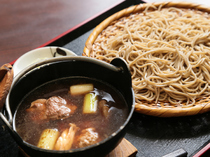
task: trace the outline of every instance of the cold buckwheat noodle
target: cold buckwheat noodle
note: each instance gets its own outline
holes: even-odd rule
[[[162,8],[160,7],[150,12],[148,6],[144,12],[133,14],[128,17],[124,17],[116,21],[115,21],[100,34],[93,45],[92,54],[95,58],[109,62],[115,57],[121,57],[126,60],[130,68],[132,75],[132,83],[135,95],[136,103],[141,103],[142,100],[158,103],[160,101],[166,101],[173,105],[184,103],[186,107],[192,106],[196,101],[197,98],[204,97],[209,95],[210,87],[210,16],[205,13],[193,10],[174,8]]]

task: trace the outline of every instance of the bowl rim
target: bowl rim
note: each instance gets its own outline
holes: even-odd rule
[[[13,65],[14,75],[15,76],[21,71],[27,67],[31,65],[31,63],[27,64],[23,66],[20,67],[22,68],[18,68],[18,65],[22,63],[21,62],[25,59],[26,59],[32,55],[36,55],[36,52],[38,55],[41,51],[45,51],[49,49],[50,49],[50,50],[58,48],[64,50],[67,54],[67,56],[72,56],[77,56],[74,52],[66,48],[57,46],[47,46],[45,47],[39,47],[31,50],[27,52],[22,55],[15,61]],[[43,60],[38,61],[35,60],[38,58],[35,58],[31,60],[37,61],[35,62],[34,63],[40,62]],[[53,58],[55,58],[66,57],[66,56],[56,56],[56,57]],[[49,58],[45,59],[44,60],[46,60],[51,59]],[[53,55],[52,53],[52,59],[53,57]]]

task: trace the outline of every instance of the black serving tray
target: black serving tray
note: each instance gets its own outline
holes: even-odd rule
[[[167,155],[171,157],[179,156],[190,157],[197,156],[198,152],[205,148],[209,144],[210,134],[210,112],[199,115],[182,117],[162,118],[144,115],[139,113],[134,113],[128,128],[125,138],[133,144],[138,150],[136,157],[161,157]],[[39,47],[48,46],[59,46],[64,47],[71,50],[80,56],[82,55],[86,40],[95,27],[101,22],[108,17],[118,11],[133,5],[145,2],[138,0],[125,0],[104,12],[91,18],[76,26],[70,29],[57,37]],[[10,136],[4,128],[0,128],[0,156],[14,156],[21,157],[23,156],[20,152],[18,147]],[[169,155],[170,153],[182,149],[181,154],[173,153]],[[206,150],[202,152],[203,156],[209,156],[204,152],[209,152],[207,148]],[[0,124],[2,123],[0,120]]]

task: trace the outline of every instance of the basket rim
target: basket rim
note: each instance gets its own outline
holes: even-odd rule
[[[143,3],[128,7],[115,13],[107,18],[94,28],[94,29],[89,36],[85,43],[82,56],[86,56],[91,57],[91,54],[92,46],[95,41],[100,33],[111,24],[114,20],[118,20],[122,17],[127,16],[130,14],[144,11],[146,7],[152,5],[158,8],[159,7],[166,8],[173,7],[187,9],[191,9],[198,10],[203,12],[210,13],[210,7],[207,7],[201,4],[192,3],[190,2],[185,2],[182,1],[178,2],[161,2],[147,3]],[[201,104],[196,104],[190,107],[184,107],[186,108],[180,107],[170,107],[172,108],[164,107],[155,107],[147,106],[143,104],[135,104],[135,112],[136,112],[152,116],[163,117],[172,117],[187,116],[199,114],[204,113],[210,110],[210,101],[209,103]]]

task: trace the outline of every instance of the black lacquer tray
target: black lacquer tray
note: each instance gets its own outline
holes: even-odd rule
[[[207,147],[210,141],[210,112],[199,115],[183,117],[162,118],[149,116],[138,113],[134,113],[130,124],[129,125],[125,138],[135,146],[138,150],[137,157],[161,157],[175,151],[180,149],[185,151],[182,155],[183,156],[191,157],[198,156],[198,152],[202,150],[202,148],[207,148],[200,154],[204,154],[201,156],[208,156],[209,151]],[[125,0],[104,12],[91,18],[76,26],[70,29],[57,37],[39,47],[48,46],[59,46],[67,48],[73,51],[78,55],[82,55],[85,43],[88,37],[95,27],[97,25],[106,18],[118,11],[133,5],[144,2],[138,0]],[[0,157],[23,157],[18,147],[7,131],[4,127],[0,127]],[[3,125],[2,121],[0,121],[0,125]],[[178,155],[172,155],[173,157]]]

